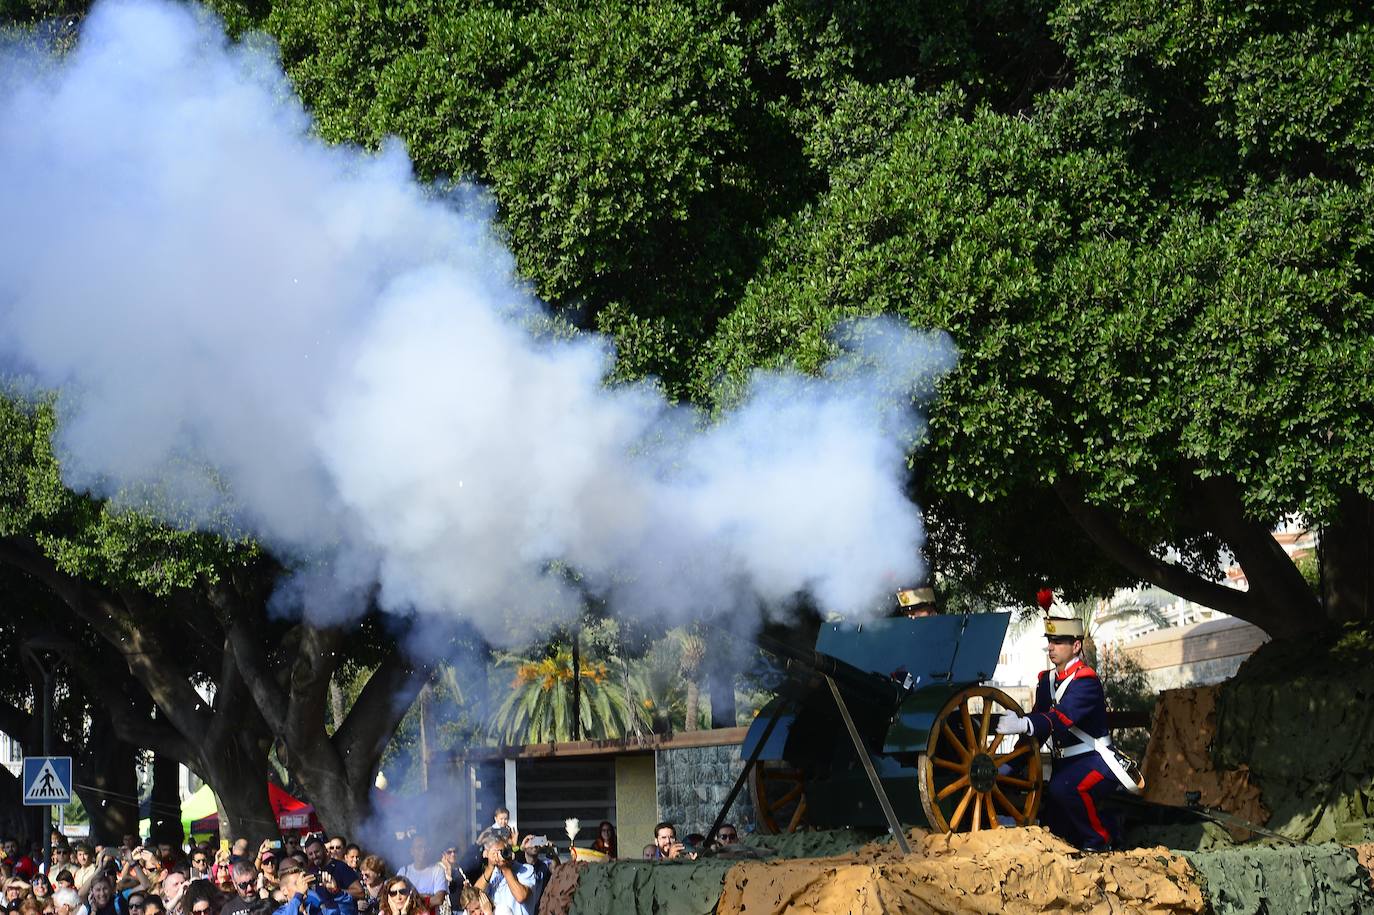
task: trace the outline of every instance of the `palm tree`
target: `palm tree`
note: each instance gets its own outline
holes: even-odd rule
[[[515,654],[498,654],[497,664],[512,671],[511,691],[493,716],[490,725],[492,734],[506,744],[523,744],[570,740],[572,733],[572,691],[573,675],[571,646],[556,643],[541,657],[526,657]],[[580,723],[582,739],[608,739],[647,729],[648,715],[642,704],[630,700],[626,686],[643,696],[645,689],[634,689],[633,675],[617,676],[615,659],[597,659],[583,656],[580,666]]]
[[[705,642],[699,634],[690,630],[679,630],[678,635],[681,646],[679,670],[686,687],[686,701],[684,729],[690,731],[699,729],[700,721],[700,669],[705,657]]]

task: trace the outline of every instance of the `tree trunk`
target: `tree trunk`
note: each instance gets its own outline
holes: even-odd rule
[[[37,838],[41,830],[39,815],[41,808],[22,806],[22,789],[19,778],[11,774],[8,768],[0,765],[0,836],[17,838],[22,848],[27,848],[29,842]]]
[[[371,784],[364,786],[351,786],[342,780],[322,778],[314,781],[308,788],[308,796],[315,808],[323,826],[330,834],[340,833],[352,837],[361,835],[364,827],[372,817]]]
[[[580,627],[575,626],[572,633],[572,684],[572,706],[571,739],[576,742],[581,739],[581,712],[582,708],[581,683]]]
[[[154,757],[150,809],[150,836],[154,842],[168,842],[179,848],[185,839],[180,818],[179,761],[156,753]]]
[[[118,845],[124,835],[139,833],[138,787],[136,769],[136,748],[120,739],[103,708],[97,706],[90,708],[91,723],[85,751],[76,762],[78,783],[90,786],[87,790],[76,789],[90,817],[93,840],[101,844]]]
[[[699,717],[700,689],[697,676],[693,675],[686,679],[686,720],[684,726],[685,731],[694,731],[699,729]]]
[[[197,772],[211,787],[219,801],[221,814],[220,837],[226,839],[248,838],[251,847],[256,847],[263,839],[277,837],[280,832],[267,795],[267,778],[268,764],[265,752],[252,745],[252,735],[239,735],[237,739],[226,740],[217,753],[209,754],[203,762],[204,770]]]
[[[1351,491],[1342,494],[1335,518],[1320,529],[1319,547],[1327,618],[1336,623],[1374,619],[1374,502]]]

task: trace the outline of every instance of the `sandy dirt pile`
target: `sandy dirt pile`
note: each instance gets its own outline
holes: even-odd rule
[[[1053,911],[1095,913],[1203,913],[1206,905],[1194,872],[1186,860],[1164,848],[1083,856],[1044,830],[1036,827],[947,836],[912,831],[912,855],[902,856],[891,843],[874,843],[850,855],[806,860],[739,863],[727,874],[717,912],[726,915],[784,913],[876,915],[880,913],[981,913],[1015,915]]]

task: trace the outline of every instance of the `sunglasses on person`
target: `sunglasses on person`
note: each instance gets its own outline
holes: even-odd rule
[[[404,897],[410,895],[410,889],[404,886],[399,886],[397,887],[389,888],[388,895],[394,897]]]
[[[333,852],[342,851],[344,847],[342,844],[328,844],[325,846],[327,851]]]
[[[192,907],[191,912],[195,915],[207,915],[211,910],[211,905],[207,902],[203,904],[198,904]]]
[[[243,882],[235,882],[235,886],[242,890],[250,890],[256,888],[256,881],[251,879]]]

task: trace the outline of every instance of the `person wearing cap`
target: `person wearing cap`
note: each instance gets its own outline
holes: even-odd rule
[[[1038,745],[1051,740],[1053,764],[1040,812],[1041,823],[1057,835],[1084,850],[1105,850],[1120,843],[1120,819],[1103,808],[1103,801],[1122,787],[1105,757],[1109,749],[1105,696],[1098,674],[1082,660],[1084,629],[1081,620],[1046,617],[1047,653],[1054,671],[1040,671],[1033,707],[1025,717],[1010,712],[998,718],[997,734],[1030,734]]]
[[[937,605],[934,589],[928,587],[902,589],[897,592],[898,615],[913,619],[938,615],[940,611]]]

